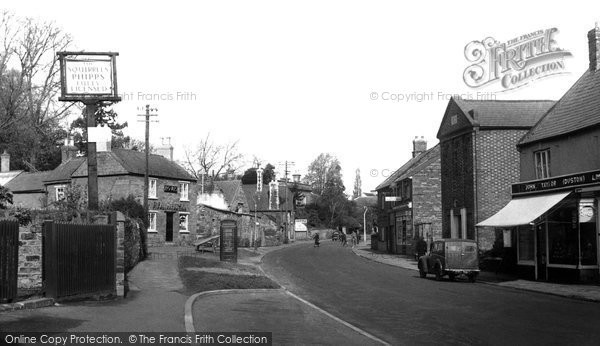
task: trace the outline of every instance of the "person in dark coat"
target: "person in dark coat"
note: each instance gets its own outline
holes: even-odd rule
[[[314,247],[319,247],[320,244],[319,239],[319,233],[315,233],[314,238]]]
[[[415,255],[416,259],[417,259],[422,256],[424,256],[427,250],[427,243],[424,239],[423,237],[419,237],[419,238],[416,243]]]

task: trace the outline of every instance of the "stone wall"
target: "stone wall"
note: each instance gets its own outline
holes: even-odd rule
[[[41,289],[42,285],[42,223],[38,221],[25,226],[19,226],[19,238],[20,242],[19,251],[18,288],[23,289]]]

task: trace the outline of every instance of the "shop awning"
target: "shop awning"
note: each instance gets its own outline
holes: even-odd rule
[[[509,227],[528,224],[543,214],[564,199],[571,191],[557,193],[537,196],[516,198],[512,199],[506,206],[491,217],[477,224],[476,226],[499,227]]]

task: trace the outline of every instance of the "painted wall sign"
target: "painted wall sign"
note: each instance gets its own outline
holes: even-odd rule
[[[178,191],[178,186],[174,185],[164,185],[164,192],[169,193],[177,193]]]
[[[539,192],[553,190],[557,190],[583,186],[595,184],[600,184],[600,171],[590,171],[592,172],[587,172],[564,176],[527,182],[512,184],[512,194],[522,194]]]
[[[220,234],[220,260],[230,262],[237,262],[237,247],[238,243],[237,230],[237,221],[228,219],[221,221]]]
[[[117,91],[116,72],[116,57],[119,53],[109,52],[104,53],[98,52],[58,52],[61,76],[61,92],[60,101],[121,101]]]
[[[152,207],[153,210],[175,211],[177,211],[187,212],[188,210],[187,206],[186,204],[178,203],[165,203],[158,201],[154,201]]]

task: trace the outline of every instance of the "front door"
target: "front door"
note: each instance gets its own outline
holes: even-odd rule
[[[173,222],[174,212],[166,212],[166,226],[165,241],[168,242],[172,242],[173,240]]]
[[[546,266],[547,262],[546,245],[546,223],[542,223],[536,226],[536,249],[537,279],[543,281],[547,280],[547,270]]]

